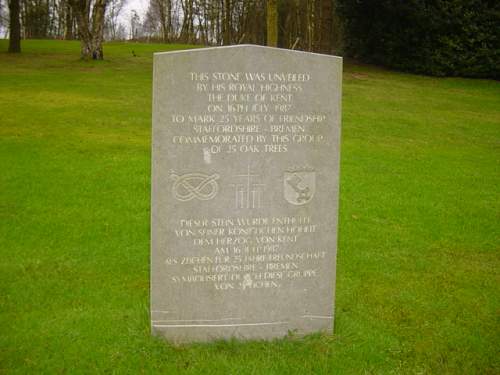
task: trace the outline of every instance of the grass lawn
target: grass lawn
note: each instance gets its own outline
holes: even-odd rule
[[[44,373],[49,374],[125,373],[202,374],[499,374],[500,366],[500,83],[486,80],[444,79],[398,73],[371,67],[346,64],[344,76],[340,221],[335,334],[283,339],[270,342],[219,342],[175,347],[149,335],[149,223],[152,52],[189,46],[115,43],[105,45],[105,62],[79,62],[79,43],[59,41],[25,41],[22,55],[0,54],[0,374]],[[0,51],[7,50],[7,41],[0,40]]]

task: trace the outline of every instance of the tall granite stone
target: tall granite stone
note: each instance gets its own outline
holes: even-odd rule
[[[154,54],[152,185],[151,321],[153,332],[175,342],[207,341],[234,337],[244,339],[269,339],[286,336],[290,331],[300,335],[320,331],[333,332],[334,294],[337,240],[342,58],[259,46],[242,45]]]

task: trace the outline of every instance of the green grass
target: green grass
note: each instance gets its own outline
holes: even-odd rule
[[[78,42],[25,41],[22,55],[0,54],[0,373],[15,374],[159,373],[166,374],[496,374],[500,373],[500,188],[500,83],[486,80],[440,79],[397,73],[372,67],[345,64],[344,84],[340,227],[335,334],[283,339],[270,342],[222,342],[174,347],[149,335],[149,214],[152,52],[189,47],[176,45],[106,44],[105,61],[85,63],[78,60]],[[7,41],[1,40],[0,51],[6,50]]]

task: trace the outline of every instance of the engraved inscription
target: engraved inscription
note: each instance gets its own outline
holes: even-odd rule
[[[216,290],[278,288],[295,279],[313,279],[320,276],[321,263],[327,256],[326,251],[312,248],[307,245],[320,231],[320,225],[314,223],[310,216],[287,216],[285,217],[240,217],[191,219],[181,219],[175,231],[175,236],[183,241],[183,246],[203,249],[203,256],[199,251],[192,255],[166,258],[164,262],[173,283],[180,284],[210,283]]]
[[[178,342],[202,341],[232,338],[264,339],[285,336],[290,330],[301,334],[320,331],[331,331],[333,324],[332,308],[335,267],[337,222],[341,62],[340,58],[255,46],[237,46],[155,54],[153,116],[151,304],[153,332]]]
[[[195,113],[177,111],[171,115],[171,124],[176,129],[171,138],[172,144],[181,147],[197,145],[202,149],[204,158],[209,158],[206,154],[207,150],[212,154],[232,154],[285,153],[313,145],[324,145],[328,140],[325,136],[324,128],[328,126],[326,113],[313,112],[306,108],[300,108],[297,104],[312,87],[313,74],[306,72],[282,72],[278,71],[269,73],[230,71],[210,72],[200,72],[190,71],[186,78],[192,82],[193,96],[207,104]]]

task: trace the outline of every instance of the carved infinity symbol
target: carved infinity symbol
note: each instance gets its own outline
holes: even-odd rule
[[[173,194],[176,199],[180,201],[189,201],[195,198],[202,200],[209,200],[215,197],[219,188],[216,180],[220,177],[218,174],[208,175],[200,173],[189,173],[182,175],[172,174],[171,178],[174,182],[172,189]]]

